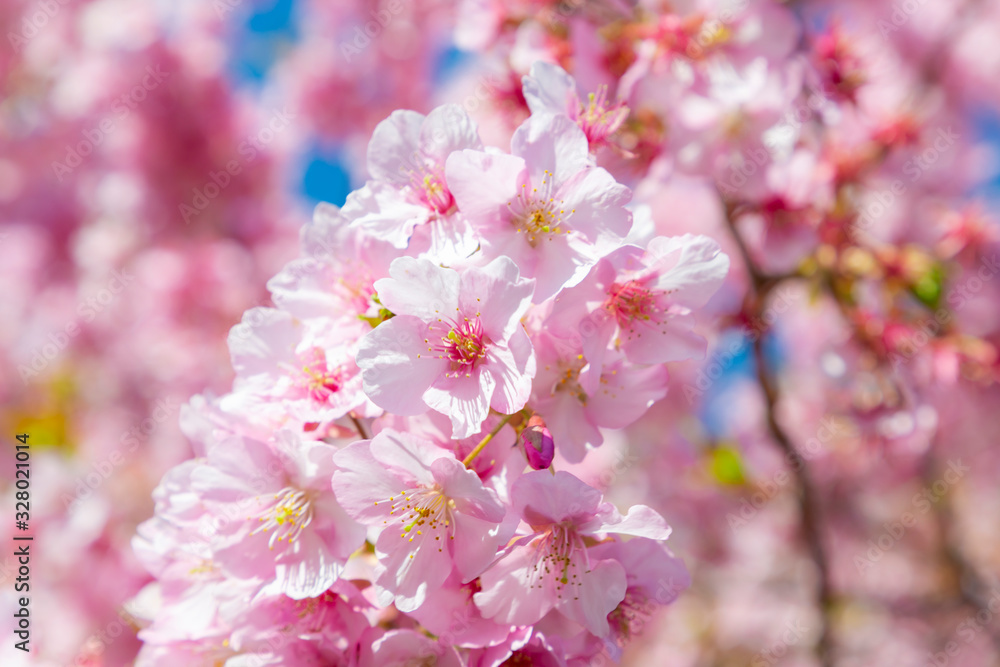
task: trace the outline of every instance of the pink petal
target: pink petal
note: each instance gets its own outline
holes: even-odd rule
[[[403,612],[411,611],[423,604],[429,588],[436,588],[443,584],[452,570],[452,562],[447,550],[439,551],[438,542],[419,535],[403,532],[398,525],[390,526],[379,535],[375,545],[376,554],[385,571],[377,578],[377,584],[394,595],[396,607]]]
[[[631,535],[656,540],[665,540],[669,537],[671,530],[662,516],[650,507],[643,505],[635,505],[630,508],[626,516],[622,517],[612,504],[608,503],[603,507],[600,515],[603,523],[593,532],[606,532]]]
[[[560,612],[584,626],[593,634],[599,637],[606,637],[611,632],[606,616],[613,611],[624,598],[627,588],[625,571],[621,564],[613,560],[606,560],[591,564],[588,571],[582,554],[574,552],[572,561],[578,564],[576,569],[579,573],[580,585],[573,588],[574,596],[565,596],[563,604],[559,606]]]
[[[659,322],[653,320],[645,321],[636,319],[620,332],[621,348],[630,362],[641,364],[655,364],[692,359],[704,359],[707,348],[707,340],[690,330],[695,321],[688,316],[668,317]]]
[[[491,374],[480,367],[473,371],[470,377],[463,376],[456,378],[440,376],[424,395],[424,399],[430,408],[450,417],[453,429],[452,438],[459,439],[470,437],[480,431],[482,424],[489,412],[489,404],[497,383]]]
[[[487,489],[475,472],[467,468],[459,461],[446,453],[433,461],[431,467],[434,481],[441,485],[442,493],[454,501],[457,512],[495,524],[503,520],[506,511],[493,492]],[[439,452],[447,452],[439,448]]]
[[[299,600],[317,597],[327,590],[338,578],[343,566],[343,562],[330,553],[325,544],[315,532],[307,529],[301,533],[297,539],[282,552],[276,560],[275,569],[277,581],[281,591],[290,598]]]
[[[555,445],[560,454],[570,463],[579,463],[586,455],[588,445],[599,446],[604,440],[598,429],[588,420],[584,406],[577,397],[566,391],[561,391],[543,404],[535,406],[543,416],[554,440]]]
[[[550,240],[541,241],[536,247],[528,252],[536,256],[533,276],[536,282],[533,302],[541,303],[555,295],[561,290],[575,285],[586,276],[590,269],[598,259],[594,248],[580,237],[561,234]],[[528,276],[526,265],[518,263]]]
[[[455,537],[452,541],[451,550],[454,563],[464,583],[473,580],[484,572],[496,558],[501,543],[500,526],[495,522],[484,520],[460,512],[454,515]]]
[[[454,461],[448,451],[422,439],[414,437],[408,434],[388,429],[376,435],[370,442],[370,447],[373,458],[383,465],[399,472],[406,471],[406,479],[412,479],[414,484],[432,484],[435,477],[431,472],[436,461],[443,458]]]
[[[418,415],[429,409],[422,397],[426,390],[447,368],[447,362],[427,353],[427,345],[424,341],[427,325],[415,316],[399,315],[382,323],[362,338],[357,355],[357,365],[361,368],[364,391],[375,404],[384,409],[402,415]]]
[[[512,486],[511,495],[515,511],[523,517],[526,522],[533,526],[541,526],[593,515],[601,502],[601,493],[566,471],[557,471],[554,476],[548,470],[529,472],[520,477]]]
[[[456,104],[445,104],[434,109],[428,114],[421,127],[419,141],[420,151],[426,156],[443,166],[447,158],[452,152],[465,149],[481,150],[482,146],[475,123],[461,106]]]
[[[630,189],[620,184],[605,169],[594,167],[579,173],[559,190],[557,198],[564,200],[563,209],[573,211],[567,218],[569,227],[583,233],[590,241],[595,242],[602,233],[610,233],[619,237],[626,237],[632,225],[632,214],[625,207],[631,200],[632,194]]]
[[[570,109],[571,102],[575,102],[576,85],[571,76],[559,66],[542,61],[538,61],[532,65],[529,76],[523,77],[523,94],[532,113],[542,113],[567,114]]]
[[[511,153],[524,159],[530,171],[531,183],[534,187],[540,187],[541,181],[552,179],[557,188],[590,165],[589,147],[585,134],[569,117],[561,114],[542,113],[532,115],[517,128],[511,140]]]
[[[522,544],[512,549],[480,577],[482,590],[473,595],[473,600],[485,618],[490,618],[499,623],[514,625],[530,625],[536,623],[554,607],[553,577],[541,578],[541,586],[537,585],[535,570],[539,554],[534,546]],[[550,475],[547,471],[540,474]]]
[[[518,267],[509,257],[502,256],[496,258],[484,267],[470,267],[461,274],[460,312],[469,318],[475,313],[480,313],[480,319],[485,333],[494,341],[506,341],[514,332],[531,303],[534,281],[520,278]]]
[[[642,416],[652,404],[663,398],[667,394],[668,371],[662,364],[646,368],[637,368],[615,364],[612,368],[617,371],[613,374],[608,372],[603,376],[595,391],[589,394],[585,410],[590,421],[598,427],[616,429],[625,428]]]
[[[657,237],[651,240],[648,247],[649,256],[656,258],[656,264],[669,263],[669,269],[664,269],[662,274],[655,284],[656,289],[670,292],[669,301],[691,308],[700,308],[716,293],[728,273],[730,264],[728,256],[723,253],[717,242],[708,237],[686,234],[680,237]]]
[[[508,225],[507,220],[508,203],[516,196],[522,173],[527,169],[523,159],[510,155],[464,150],[448,156],[445,172],[448,185],[460,210],[474,227]]]
[[[409,182],[407,171],[414,167],[411,163],[413,153],[418,149],[421,128],[424,122],[424,116],[414,111],[406,110],[396,110],[388,118],[377,125],[368,146],[367,163],[369,173],[372,178],[401,186]]]
[[[498,345],[491,346],[488,353],[489,364],[486,369],[494,378],[496,386],[490,405],[494,410],[504,414],[510,414],[523,408],[529,399],[532,386],[532,379],[535,374],[535,360],[530,340],[518,322],[517,327],[509,342],[509,347]]]
[[[391,244],[396,248],[403,249],[407,247],[416,225],[424,223],[429,219],[429,210],[422,206],[409,202],[401,192],[394,186],[372,181],[349,195],[342,210],[345,216],[349,218],[352,226],[362,228],[367,235]]]
[[[441,267],[428,260],[409,257],[401,257],[394,260],[390,267],[390,277],[376,281],[374,286],[380,301],[386,308],[397,315],[411,315],[425,322],[431,322],[443,317],[450,317],[457,311],[459,304],[459,293],[460,277],[457,271]]]
[[[390,508],[384,500],[397,495],[406,487],[403,481],[389,471],[384,464],[376,459],[371,452],[370,441],[358,441],[340,450],[334,456],[334,461],[338,468],[332,478],[332,488],[338,502],[351,517],[365,524],[380,527],[388,514]]]
[[[228,342],[234,371],[241,376],[246,377],[256,374],[273,372],[276,362],[290,358],[302,335],[302,327],[294,323],[291,314],[284,311],[270,308],[252,308],[244,313],[241,324],[234,326],[230,332]]]

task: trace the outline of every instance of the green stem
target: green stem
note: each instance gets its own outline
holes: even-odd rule
[[[498,423],[468,455],[461,461],[467,468],[494,437],[513,417],[520,413],[516,412],[512,414],[505,415]]]

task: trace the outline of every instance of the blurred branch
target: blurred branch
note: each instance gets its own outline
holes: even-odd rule
[[[827,667],[834,665],[830,612],[833,600],[832,587],[830,583],[829,562],[823,543],[819,510],[819,496],[806,463],[776,418],[776,408],[779,398],[778,390],[768,370],[763,347],[763,336],[757,336],[753,346],[758,379],[765,398],[767,423],[770,434],[787,460],[795,460],[798,465],[792,467],[791,473],[797,482],[800,531],[819,575],[815,595],[820,617],[820,634],[816,642],[815,651],[822,666]],[[761,316],[767,296],[772,289],[783,281],[795,276],[789,275],[773,276],[762,272],[750,255],[749,251],[734,222],[734,209],[727,206],[726,220],[733,238],[738,247],[753,285],[753,298],[748,297],[748,308],[752,316]]]
[[[364,426],[358,419],[353,412],[349,412],[348,416],[353,423],[360,439],[371,439],[372,436],[368,433]]]
[[[986,595],[987,585],[976,566],[964,552],[958,532],[959,523],[949,490],[934,507],[934,515],[940,537],[941,556],[945,564],[952,572],[957,583],[957,596],[959,603],[973,614],[989,608],[989,600]],[[935,460],[934,453],[939,445],[936,434],[929,448],[923,471],[924,481],[927,485],[932,485],[942,476]],[[989,635],[998,654],[1000,654],[1000,634],[988,625],[983,626]]]

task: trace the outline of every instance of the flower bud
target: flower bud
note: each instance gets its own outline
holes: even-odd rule
[[[533,469],[538,470],[549,468],[554,456],[554,441],[542,418],[534,414],[529,420],[521,435],[528,463]]]

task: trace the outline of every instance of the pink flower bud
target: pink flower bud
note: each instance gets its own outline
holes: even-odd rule
[[[550,466],[554,456],[554,441],[542,418],[537,415],[532,415],[521,435],[528,463],[534,469],[539,470],[546,469]]]

